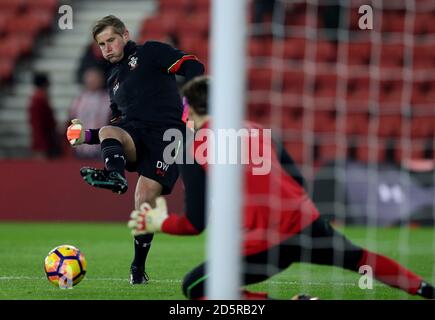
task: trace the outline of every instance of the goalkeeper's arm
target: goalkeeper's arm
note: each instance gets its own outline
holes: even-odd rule
[[[199,164],[195,162],[194,164],[182,164],[178,166],[184,183],[185,191],[185,214],[182,215],[170,214],[166,220],[162,223],[162,232],[175,235],[195,235],[201,233],[205,227],[205,212],[206,205],[205,201],[206,197],[206,176],[204,171]]]
[[[100,144],[99,136],[99,132],[100,128],[96,129],[85,129],[83,124],[80,119],[71,119],[71,124],[67,129],[66,135],[68,140],[73,147],[83,144],[90,144],[88,145]],[[115,124],[121,120],[122,115],[118,108],[116,103],[111,102],[110,107],[112,113],[112,117],[109,124]]]
[[[172,213],[168,215],[165,201],[161,196],[156,202],[156,208],[151,208],[146,202],[142,205],[140,210],[136,210],[131,214],[131,218],[129,222],[129,226],[132,230],[133,235],[137,235],[149,233],[161,232],[174,235],[196,235],[202,232],[205,227],[205,198],[206,192],[205,171],[196,163],[192,165],[180,165],[180,169],[185,187],[185,207],[186,213],[181,215]]]
[[[88,129],[86,130],[85,131],[85,144],[93,145],[94,144],[100,144],[99,135],[99,130],[101,129]]]

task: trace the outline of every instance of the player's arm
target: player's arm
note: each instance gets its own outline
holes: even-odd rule
[[[69,142],[73,147],[83,144],[93,145],[96,144],[100,144],[99,136],[99,132],[100,128],[92,129],[85,129],[84,125],[80,119],[73,119],[67,129],[66,135]],[[110,124],[114,124],[121,120],[121,113],[118,109],[116,103],[111,103],[110,108],[112,112],[112,115],[110,120]]]
[[[195,55],[188,54],[178,49],[174,48],[167,44],[159,42],[153,41],[149,41],[145,43],[144,47],[149,48],[152,54],[154,61],[160,66],[162,71],[169,74],[175,74],[180,75],[185,77],[187,81],[197,76],[204,74],[205,69],[204,66],[198,59]]]
[[[189,55],[185,55],[174,64],[167,72],[180,75],[185,77],[187,82],[188,81],[198,76],[203,75],[205,70],[203,64],[194,56]]]
[[[205,197],[206,193],[205,188],[205,173],[197,163],[193,164],[180,165],[180,169],[183,179],[185,187],[185,214],[178,214],[172,213],[168,214],[165,201],[163,197],[159,197],[156,202],[156,208],[151,208],[149,204],[145,203],[141,206],[140,210],[136,210],[132,212],[128,225],[134,235],[139,235],[143,234],[161,232],[174,235],[195,235],[201,233],[205,227]]]
[[[183,164],[179,165],[180,173],[184,183],[185,193],[185,214],[183,215],[187,221],[195,231],[195,234],[199,234],[205,229],[206,221],[206,174],[202,167],[195,161],[193,164]],[[168,221],[167,225],[162,226],[166,229],[167,233],[177,234],[178,231],[177,226],[173,225]]]

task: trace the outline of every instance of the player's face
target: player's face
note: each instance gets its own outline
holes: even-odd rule
[[[103,31],[96,35],[96,41],[100,48],[104,58],[111,63],[115,63],[120,61],[123,57],[125,44],[129,41],[129,34],[127,30],[123,35],[116,33],[112,27],[106,27]]]

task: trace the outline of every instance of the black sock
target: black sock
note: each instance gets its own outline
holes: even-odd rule
[[[435,288],[431,285],[428,283],[424,281],[422,281],[420,287],[417,292],[417,294],[427,299],[435,299]]]
[[[123,176],[125,176],[124,172],[125,166],[125,156],[123,147],[121,143],[117,140],[112,138],[107,138],[109,139],[104,139],[101,143],[101,149],[102,157],[104,161],[106,169],[111,171],[115,171],[119,173]]]
[[[145,266],[146,259],[150,249],[151,244],[154,234],[147,234],[145,235],[135,236],[134,240],[134,244],[135,252],[134,259],[132,263],[132,265],[142,268]]]

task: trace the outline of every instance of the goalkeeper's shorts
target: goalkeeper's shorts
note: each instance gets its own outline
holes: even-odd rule
[[[177,164],[175,163],[170,164],[165,162],[163,158],[164,151],[167,146],[174,143],[174,141],[163,141],[163,137],[165,130],[164,128],[154,127],[137,127],[132,124],[127,123],[115,125],[126,131],[131,137],[135,145],[137,159],[135,163],[129,162],[126,163],[126,170],[130,172],[136,172],[140,175],[146,177],[155,181],[162,185],[162,195],[170,194],[177,179],[179,174]],[[180,131],[184,130],[184,126],[180,126]],[[180,147],[183,147],[183,141],[180,142]]]

